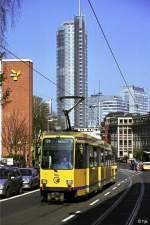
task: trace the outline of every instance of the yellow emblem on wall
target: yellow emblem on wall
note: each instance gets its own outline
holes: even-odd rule
[[[13,69],[12,68],[10,76],[12,77],[14,81],[17,81],[19,76],[21,75],[21,71],[19,71],[21,70],[17,71]]]

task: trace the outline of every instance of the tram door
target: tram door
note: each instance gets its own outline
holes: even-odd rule
[[[101,186],[105,185],[106,179],[106,172],[105,161],[105,157],[104,152],[105,151],[101,150],[100,157],[100,166],[101,164],[100,169],[100,182]]]
[[[96,148],[92,146],[88,146],[89,160],[89,190],[90,192],[98,189],[98,168],[97,163],[98,159],[97,161],[98,156],[97,154],[97,150]]]
[[[75,165],[74,178],[74,182],[75,188],[76,186],[79,190],[78,191],[78,195],[82,195],[86,194],[87,179],[86,164],[86,145],[82,143],[76,143],[75,154]]]

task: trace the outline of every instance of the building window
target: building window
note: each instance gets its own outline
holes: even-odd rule
[[[124,133],[125,134],[127,134],[127,130],[125,128]]]
[[[127,124],[127,119],[126,120],[125,118],[124,123]]]
[[[124,145],[127,145],[127,140],[124,140]]]
[[[119,130],[119,134],[122,134],[123,133],[122,130]]]
[[[132,144],[132,140],[128,140],[128,145],[131,145]]]
[[[119,144],[122,145],[123,144],[123,140],[119,140]]]
[[[124,152],[120,151],[120,156],[123,156],[123,153]]]
[[[123,122],[122,118],[121,120],[120,118],[120,124],[124,123]]]
[[[132,133],[130,128],[128,131],[128,134],[131,134]]]

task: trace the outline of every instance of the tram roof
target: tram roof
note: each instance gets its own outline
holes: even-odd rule
[[[43,140],[43,138],[54,137],[64,137],[66,136],[71,137],[78,138],[78,141],[90,141],[90,143],[93,139],[93,143],[94,142],[98,144],[102,146],[100,147],[104,147],[106,150],[111,151],[112,151],[111,145],[107,143],[104,142],[104,141],[97,138],[88,134],[82,133],[83,132],[69,131],[57,131],[53,132],[44,132],[41,136]]]
[[[79,137],[83,137],[81,136],[85,137],[88,137],[92,139],[98,140],[101,141],[99,139],[91,135],[84,133],[76,131],[55,131],[57,132],[53,131],[55,132],[45,132],[41,135],[42,137],[45,136],[43,137],[48,136],[68,136]]]

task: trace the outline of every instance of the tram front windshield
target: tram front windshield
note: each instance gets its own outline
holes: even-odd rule
[[[144,151],[143,156],[143,162],[150,162],[150,151],[149,153],[145,153]]]
[[[41,167],[44,169],[72,169],[73,159],[73,139],[69,138],[47,138],[43,140],[42,153],[42,162]]]

